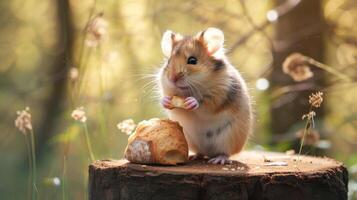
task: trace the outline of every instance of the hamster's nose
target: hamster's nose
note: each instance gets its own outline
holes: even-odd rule
[[[173,74],[169,77],[170,81],[174,82],[175,83],[183,77],[185,75],[181,72],[180,73],[174,74]]]

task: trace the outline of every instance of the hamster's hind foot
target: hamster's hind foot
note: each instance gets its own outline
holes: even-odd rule
[[[227,164],[231,164],[232,162],[233,161],[229,159],[229,156],[222,154],[208,160],[208,163],[215,164],[220,164],[222,165]]]

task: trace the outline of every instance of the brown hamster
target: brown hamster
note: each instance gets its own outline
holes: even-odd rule
[[[166,58],[165,62],[158,75],[160,90],[162,98],[161,103],[167,110],[169,118],[179,122],[183,128],[190,150],[196,153],[197,156],[206,156],[210,157],[209,163],[221,164],[230,163],[229,156],[236,153],[240,152],[247,140],[252,128],[252,115],[251,102],[247,87],[245,82],[238,71],[231,65],[225,56],[223,46],[224,40],[224,36],[222,31],[216,28],[209,28],[193,36],[182,36],[171,31],[166,31],[163,36],[161,44],[163,53]],[[184,98],[184,108],[176,108],[171,105],[172,96],[179,96]]]

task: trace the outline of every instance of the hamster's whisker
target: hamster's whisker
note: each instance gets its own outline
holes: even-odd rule
[[[203,98],[203,96],[201,92],[200,87],[202,88],[200,84],[192,80],[188,80],[187,78],[187,81],[186,81],[188,85],[192,88],[193,92],[192,92],[193,94],[191,95],[197,94],[198,98],[201,99]]]
[[[158,81],[157,76],[153,76],[151,77],[141,78],[144,79],[148,79],[147,83],[143,86],[146,86],[152,84],[157,84]]]
[[[155,100],[157,103],[159,98],[160,100],[160,96],[161,96],[159,91],[159,87],[157,85],[153,85],[149,90],[145,90],[145,91],[140,93],[142,94],[140,98],[141,99],[150,99],[149,103],[150,102],[154,102]],[[147,98],[148,97],[150,98]]]
[[[199,95],[199,90],[197,90],[197,88],[192,84],[188,81],[187,82],[188,87],[189,85],[190,90],[190,94],[191,96],[195,96],[195,94]]]
[[[133,76],[134,80],[138,81],[147,80],[157,80],[157,78],[158,80],[157,75],[151,74],[140,74],[142,75],[138,75],[134,77]]]
[[[150,81],[145,84],[140,88],[143,90],[144,90],[151,87],[156,87],[157,86],[156,81],[157,80],[153,80],[151,81]]]
[[[197,87],[195,88],[200,87],[202,88],[201,82],[200,84],[198,81],[192,80],[188,80],[189,83],[195,86]]]
[[[156,85],[159,80],[159,78],[157,74],[153,73],[144,73],[140,74],[135,74],[136,78],[135,77],[135,81],[142,82],[142,81],[146,84],[144,84],[141,89],[143,90],[147,88],[147,87],[151,87],[151,85]]]
[[[185,82],[188,87],[189,91],[189,95],[192,96],[194,95],[195,91],[193,87],[187,79],[185,79]]]
[[[132,76],[136,77],[141,78],[153,77],[157,77],[157,74],[153,73],[143,73],[141,74],[135,74]]]

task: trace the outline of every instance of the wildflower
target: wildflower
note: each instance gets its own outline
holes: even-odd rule
[[[72,67],[71,69],[70,67],[69,76],[70,80],[74,82],[75,81],[78,79],[79,75],[79,73],[78,68]]]
[[[320,92],[317,92],[313,94],[312,93],[309,97],[309,104],[312,106],[317,108],[321,106],[321,104],[323,101],[323,93],[319,91]]]
[[[29,107],[27,107],[23,110],[19,111],[17,111],[17,115],[18,115],[15,121],[15,126],[26,136],[28,151],[29,167],[30,165],[29,170],[33,169],[32,170],[32,175],[31,179],[32,185],[32,199],[36,199],[37,193],[36,179],[37,175],[36,164],[35,145],[35,141],[32,124],[31,120],[31,116]],[[30,131],[28,135],[27,131]],[[27,136],[29,135],[30,137]]]
[[[293,53],[287,57],[283,63],[283,71],[284,73],[289,75],[296,81],[303,81],[312,77],[313,77],[313,74],[308,65],[308,61],[306,57],[303,55],[299,53]]]
[[[91,161],[94,161],[95,159],[91,145],[90,139],[88,131],[88,129],[86,121],[87,119],[86,114],[83,107],[78,107],[78,108],[72,111],[71,116],[74,120],[78,121],[83,123],[84,130],[86,141],[88,151]]]
[[[318,131],[314,129],[306,130],[307,131],[304,139],[304,143],[308,145],[315,145],[320,139],[320,135]],[[297,131],[296,133],[296,137],[300,139],[302,139],[304,134],[304,129]]]
[[[71,116],[74,120],[79,121],[83,123],[86,122],[87,118],[85,114],[84,108],[82,107],[80,107],[72,111]]]
[[[19,111],[17,111],[17,115],[18,115],[15,121],[15,126],[25,135],[27,130],[32,131],[32,127],[31,116],[29,107],[27,107],[23,110]]]
[[[132,119],[127,119],[117,124],[117,128],[122,132],[128,134],[126,135],[130,135],[133,131],[135,129],[136,125]]]
[[[307,120],[305,128],[301,131],[297,132],[297,137],[301,138],[299,153],[298,155],[300,156],[304,142],[305,142],[310,145],[314,145],[319,141],[320,137],[318,132],[313,129],[311,131],[311,125],[314,129],[315,125],[314,118],[317,114],[312,110],[314,106],[316,108],[320,107],[323,100],[323,96],[322,98],[323,93],[321,92],[317,92],[309,96],[309,103],[311,107],[309,113],[305,114],[301,117],[303,121],[306,117],[308,119]]]
[[[107,32],[107,28],[108,24],[106,20],[103,17],[103,13],[100,13],[93,18],[93,19],[88,22],[86,26],[85,31],[87,34],[87,36],[85,42],[87,46],[92,47],[96,47],[101,41]]]

